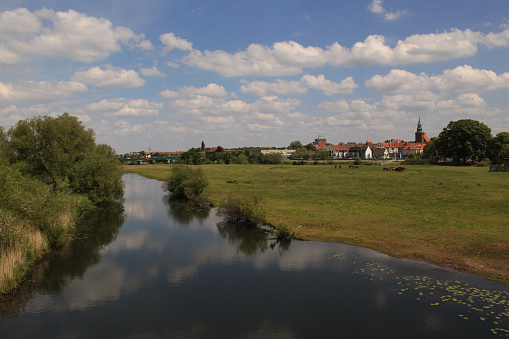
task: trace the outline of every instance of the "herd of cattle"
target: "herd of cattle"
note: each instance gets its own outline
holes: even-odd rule
[[[383,171],[390,171],[403,172],[405,169],[405,167],[385,167],[384,166]],[[359,166],[355,165],[349,165],[349,168],[358,169],[359,169]],[[341,168],[343,167],[339,165],[335,165],[336,170],[338,168],[342,169]]]
[[[405,169],[405,167],[390,167],[388,168],[383,168],[384,171],[391,171],[391,170],[399,172],[403,172]]]

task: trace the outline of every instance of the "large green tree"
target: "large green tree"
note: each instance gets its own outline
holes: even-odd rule
[[[87,195],[90,200],[96,204],[121,197],[123,193],[123,187],[121,166],[115,151],[108,146],[95,144],[95,136],[93,130],[85,128],[81,122],[75,117],[66,113],[57,117],[44,116],[20,121],[8,131],[0,149],[1,155],[12,166],[23,174],[32,176],[45,183],[60,189],[69,189],[74,192]]]
[[[456,162],[462,161],[464,164],[468,161],[477,162],[483,160],[487,155],[488,146],[491,139],[491,129],[485,124],[475,120],[467,119],[452,121],[442,131],[439,135],[436,146],[439,154],[442,158],[451,158]]]
[[[509,132],[501,132],[491,139],[489,145],[488,156],[491,162],[496,163],[500,163],[509,159]]]

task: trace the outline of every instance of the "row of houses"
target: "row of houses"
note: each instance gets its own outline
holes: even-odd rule
[[[313,143],[315,149],[325,149],[333,159],[337,159],[354,158],[359,157],[365,159],[394,159],[407,157],[413,155],[423,154],[422,153],[426,144],[430,139],[422,129],[421,123],[419,118],[415,135],[415,141],[411,142],[405,142],[400,139],[392,139],[389,141],[376,143],[374,144],[369,140],[362,144],[352,143],[334,145],[327,143],[325,137],[319,136]]]

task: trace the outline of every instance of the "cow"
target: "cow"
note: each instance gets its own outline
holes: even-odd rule
[[[383,171],[390,171],[389,168],[383,168]]]
[[[349,165],[349,168],[355,168],[353,169],[357,168],[358,170],[359,166],[353,165]]]

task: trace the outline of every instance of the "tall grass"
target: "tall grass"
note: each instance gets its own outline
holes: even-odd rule
[[[75,223],[81,213],[90,207],[90,203],[86,198],[63,191],[56,191],[51,187],[40,182],[33,178],[23,176],[14,169],[0,166],[0,293],[7,291],[16,285],[22,278],[28,269],[49,250],[60,247],[73,238]]]

